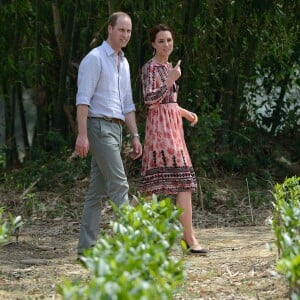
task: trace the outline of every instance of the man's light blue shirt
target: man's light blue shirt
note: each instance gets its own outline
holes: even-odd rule
[[[132,91],[130,77],[130,70],[128,62],[124,55],[123,51],[120,52],[119,57],[119,67],[117,64],[117,54],[105,40],[101,45],[93,49],[84,57],[79,66],[78,77],[78,88],[76,98],[76,105],[84,104],[89,106],[88,116],[116,118],[123,120],[125,120],[125,114],[135,110],[135,105],[132,98]]]

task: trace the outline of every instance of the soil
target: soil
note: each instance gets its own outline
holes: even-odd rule
[[[247,206],[243,202],[243,208],[235,206],[230,209],[214,210],[214,212],[206,210],[194,198],[194,225],[197,236],[205,248],[209,249],[209,254],[206,258],[193,255],[185,255],[176,248],[171,255],[183,256],[186,277],[183,283],[174,293],[173,299],[276,299],[289,299],[289,292],[288,285],[284,277],[277,273],[275,267],[277,256],[272,230],[268,221],[270,217],[270,207],[262,205],[256,208]],[[86,182],[66,192],[54,193],[35,193],[36,198],[44,199],[44,206],[38,207],[31,201],[35,213],[24,217],[25,223],[22,227],[17,241],[15,236],[11,237],[10,241],[0,247],[0,299],[61,299],[55,288],[66,279],[84,281],[89,279],[89,273],[76,260],[76,248],[79,232],[79,222]],[[9,191],[1,190],[0,194],[2,201],[19,213],[29,211],[28,206],[19,201],[25,194]],[[106,230],[112,213],[111,208],[107,205],[103,210],[101,226],[102,230]],[[62,216],[52,217],[58,206],[64,212]],[[224,199],[220,202],[218,207],[224,205]],[[69,199],[66,195],[73,195]],[[51,207],[52,214],[48,213]],[[212,203],[217,207],[217,203]]]

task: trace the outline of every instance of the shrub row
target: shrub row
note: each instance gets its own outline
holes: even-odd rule
[[[57,289],[64,300],[91,299],[120,299],[124,300],[139,299],[147,300],[151,299],[171,299],[175,288],[183,278],[182,258],[176,258],[170,254],[170,250],[174,247],[182,230],[178,222],[178,218],[181,213],[168,198],[159,201],[155,198],[150,202],[142,201],[136,207],[124,206],[119,209],[113,207],[117,218],[111,224],[112,232],[99,239],[95,247],[84,253],[83,259],[85,267],[91,272],[91,280],[85,284],[66,282]]]
[[[274,217],[272,223],[273,230],[275,235],[275,241],[279,254],[279,259],[277,263],[277,267],[280,272],[285,275],[289,282],[291,289],[291,299],[300,299],[300,177],[292,177],[286,179],[283,184],[276,184],[274,190],[274,196],[275,200],[274,205]]]

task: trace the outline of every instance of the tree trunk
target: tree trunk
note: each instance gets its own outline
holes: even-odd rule
[[[64,111],[64,106],[67,102],[67,82],[68,72],[70,64],[70,60],[72,51],[72,43],[73,39],[74,23],[76,16],[78,1],[73,1],[75,2],[70,2],[68,9],[68,15],[64,32],[64,46],[62,59],[61,63],[59,81],[57,99],[56,101],[53,119],[54,121],[54,129],[66,137],[67,133],[67,124]]]
[[[272,115],[272,120],[271,129],[270,131],[273,136],[276,132],[276,130],[281,123],[282,123],[282,115],[284,104],[284,98],[286,93],[288,82],[289,84],[290,77],[287,73],[280,83],[280,93],[278,99],[277,99],[275,108]]]
[[[16,92],[19,109],[20,117],[20,122],[22,133],[23,140],[25,151],[25,157],[27,157],[30,152],[30,147],[28,139],[27,123],[25,115],[27,115],[26,114],[23,103],[23,97],[22,93],[23,93],[21,84],[17,82],[16,87]]]
[[[8,96],[5,102],[5,122],[6,126],[5,127],[6,131],[5,129],[6,159],[6,168],[7,170],[11,170],[16,164],[18,160],[17,157],[17,151],[15,135],[15,122],[16,100],[16,91],[15,87],[10,88],[12,89],[7,88],[7,85],[4,85],[4,90]]]
[[[36,0],[35,3],[36,14],[35,27],[35,67],[35,88],[34,86],[35,92],[35,102],[37,109],[37,122],[35,136],[33,142],[33,148],[44,148],[45,137],[48,125],[47,118],[47,113],[46,109],[47,105],[46,101],[47,101],[46,91],[43,86],[42,79],[42,29],[41,31],[42,25],[42,1]]]

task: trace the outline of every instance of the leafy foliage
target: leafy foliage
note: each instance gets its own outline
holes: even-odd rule
[[[277,145],[287,139],[291,153],[291,164],[299,160],[299,147],[295,142],[299,137],[299,40],[299,1],[200,1],[135,1],[131,0],[106,2],[89,0],[85,2],[68,0],[63,1],[13,1],[5,3],[0,12],[0,19],[12,26],[0,27],[0,57],[2,64],[0,99],[4,104],[5,116],[3,122],[5,126],[5,145],[0,147],[0,168],[5,172],[18,166],[27,167],[19,159],[16,132],[22,132],[26,160],[34,163],[36,155],[46,150],[55,154],[48,156],[52,158],[60,152],[61,148],[69,149],[74,147],[74,137],[76,133],[76,109],[75,105],[78,65],[85,54],[104,40],[107,34],[107,18],[112,11],[121,10],[129,12],[133,22],[132,38],[125,51],[130,64],[134,99],[137,106],[137,117],[140,134],[144,132],[146,113],[142,98],[140,74],[141,67],[152,55],[152,49],[148,39],[148,31],[155,23],[168,23],[174,31],[175,46],[170,62],[182,61],[182,76],[179,80],[180,90],[178,104],[198,114],[199,122],[194,129],[184,127],[195,170],[202,172],[228,171],[257,173],[272,167],[277,157],[273,157],[270,149],[275,140]],[[23,95],[25,90],[30,90],[37,113],[33,142],[29,145]],[[20,129],[15,126],[15,119],[22,119]],[[284,177],[295,171],[283,173]],[[283,155],[286,149],[282,147]]]
[[[24,163],[23,168],[14,170],[3,174],[2,182],[8,187],[10,186],[20,190],[29,187],[33,182],[37,181],[36,186],[38,190],[50,190],[55,191],[63,186],[68,187],[74,184],[74,182],[87,176],[89,170],[90,156],[85,159],[80,159],[77,157],[73,157],[71,151],[67,149],[63,149],[55,152],[49,151],[51,152],[42,151],[36,154],[36,157],[34,161],[28,161]]]
[[[23,222],[21,216],[13,217],[12,214],[9,214],[9,219],[8,219],[4,217],[4,208],[2,207],[0,207],[0,245],[8,240],[9,237],[14,231],[19,229],[23,224]]]
[[[66,283],[58,288],[64,300],[73,299],[146,299],[171,299],[174,288],[178,285],[183,277],[182,263],[180,259],[171,256],[169,252],[173,248],[181,230],[177,222],[180,212],[168,198],[158,201],[155,197],[149,203],[140,197],[137,207],[123,206],[118,210],[115,206],[115,211],[117,215],[117,221],[111,222],[112,234],[99,239],[95,247],[85,253],[83,260],[86,267],[91,273],[91,280],[83,286],[78,283]]]
[[[300,177],[292,177],[286,179],[283,184],[276,184],[274,191],[274,196],[275,200],[274,207],[274,218],[272,224],[276,240],[276,245],[279,251],[280,257],[277,266],[280,272],[282,272],[288,278],[292,291],[292,299],[299,299],[300,295],[300,216]]]

